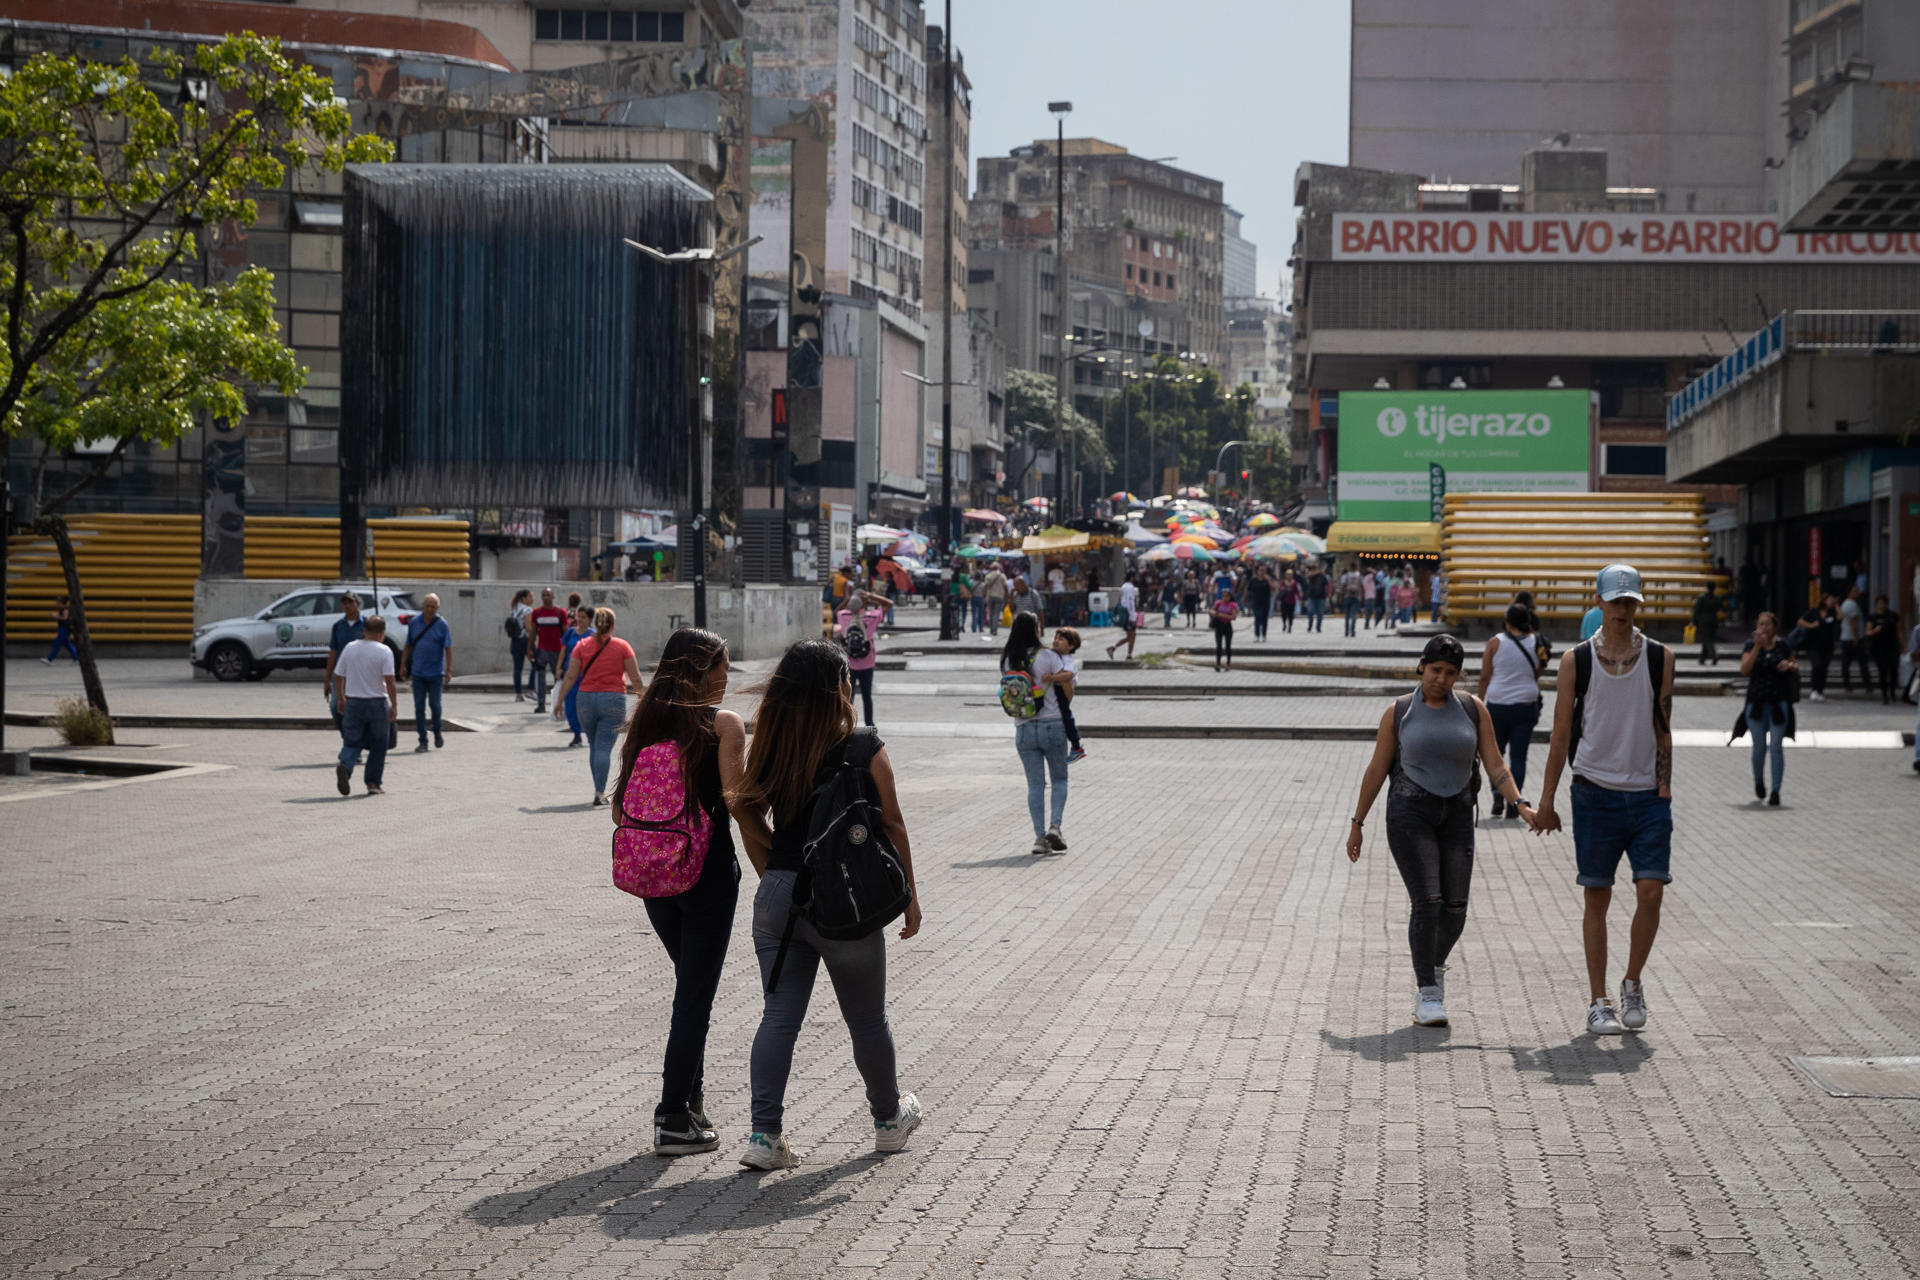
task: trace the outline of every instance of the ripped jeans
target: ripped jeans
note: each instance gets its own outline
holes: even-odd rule
[[[1436,967],[1444,964],[1464,929],[1472,869],[1474,838],[1473,804],[1471,795],[1442,798],[1427,792],[1402,774],[1391,779],[1386,814],[1388,844],[1410,896],[1409,942],[1416,981],[1419,986],[1434,985]]]

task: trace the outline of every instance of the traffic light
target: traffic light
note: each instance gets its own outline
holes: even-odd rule
[[[1242,481],[1247,481],[1250,477],[1250,470],[1242,469],[1239,474]]]

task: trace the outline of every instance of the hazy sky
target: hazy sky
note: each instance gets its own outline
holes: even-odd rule
[[[1095,136],[1150,158],[1177,156],[1181,168],[1224,182],[1226,202],[1246,215],[1242,233],[1258,245],[1261,292],[1280,297],[1279,279],[1293,238],[1292,175],[1301,160],[1346,163],[1350,9],[1343,0],[953,0],[953,32],[973,86],[972,156],[995,155],[1054,132],[1048,101],[1072,101],[1067,136]],[[944,0],[925,0],[929,24],[942,23]]]

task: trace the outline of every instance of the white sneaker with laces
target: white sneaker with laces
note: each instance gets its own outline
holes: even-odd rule
[[[1590,1034],[1599,1035],[1620,1035],[1625,1030],[1610,1001],[1603,997],[1593,1000],[1589,1007],[1587,1018],[1587,1026]]]
[[[769,1134],[755,1132],[749,1135],[746,1149],[738,1162],[745,1167],[766,1171],[796,1168],[801,1162],[800,1156],[788,1144],[783,1133]]]
[[[1429,1026],[1444,1026],[1448,1024],[1448,1018],[1439,985],[1418,987],[1413,1018],[1416,1025]]]
[[[904,1093],[900,1095],[896,1115],[889,1120],[875,1122],[875,1151],[883,1153],[895,1153],[904,1149],[911,1134],[922,1122],[924,1110],[913,1093]]]
[[[1638,981],[1623,978],[1621,987],[1619,1020],[1625,1029],[1638,1030],[1645,1027],[1648,1016],[1642,984]]]

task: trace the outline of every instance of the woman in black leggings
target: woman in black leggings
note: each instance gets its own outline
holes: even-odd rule
[[[1387,834],[1390,849],[1411,898],[1409,941],[1417,987],[1414,1022],[1438,1027],[1447,1023],[1442,976],[1448,956],[1464,930],[1474,845],[1474,809],[1478,787],[1476,760],[1483,762],[1491,785],[1531,827],[1539,829],[1533,808],[1523,802],[1501,755],[1486,707],[1478,698],[1453,691],[1465,659],[1463,645],[1450,634],[1430,639],[1421,658],[1419,689],[1394,701],[1381,715],[1373,757],[1365,773],[1345,849],[1351,862],[1360,859],[1364,821],[1382,785],[1391,780],[1387,804]]]
[[[1227,669],[1231,670],[1233,632],[1239,609],[1232,590],[1225,590],[1210,610],[1211,626],[1216,652],[1216,671],[1221,671],[1223,660]]]

